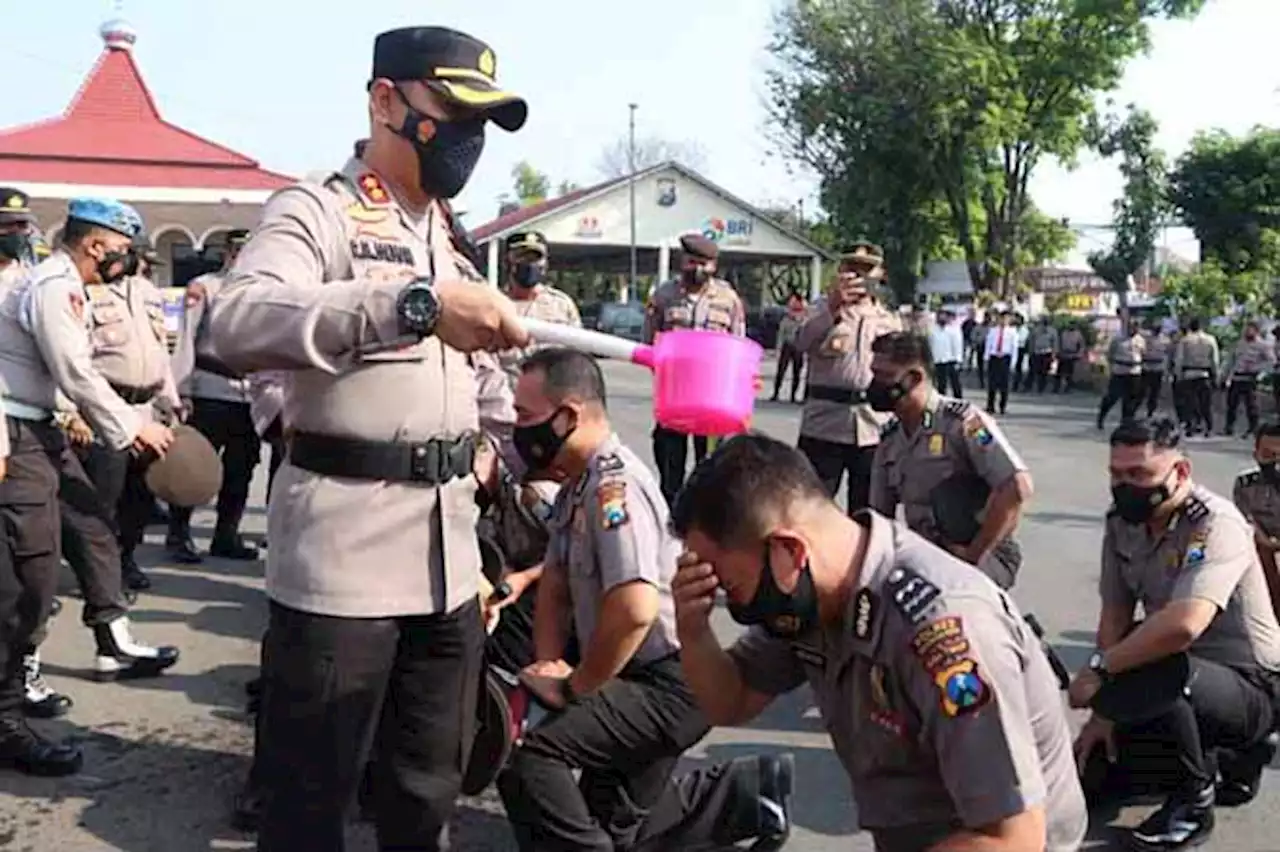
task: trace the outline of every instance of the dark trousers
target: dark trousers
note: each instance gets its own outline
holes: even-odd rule
[[[1074,388],[1075,371],[1080,357],[1074,355],[1068,356],[1059,355],[1057,369],[1055,375],[1054,392],[1071,392]]]
[[[1275,716],[1272,696],[1261,680],[1269,675],[1246,674],[1225,665],[1193,656],[1189,696],[1179,699],[1156,717],[1134,724],[1116,726],[1118,759],[1114,765],[1094,754],[1085,774],[1086,790],[1093,798],[1112,801],[1137,794],[1157,792],[1195,792],[1213,782],[1217,769],[1215,757],[1229,757],[1258,743],[1270,733]]]
[[[74,450],[89,478],[93,483],[102,502],[104,516],[116,537],[123,559],[129,559],[142,541],[153,511],[155,498],[145,484],[144,469],[139,463],[136,456],[130,451],[114,451],[95,443],[86,447],[76,446]]]
[[[196,398],[193,402],[193,410],[189,423],[206,437],[223,460],[223,481],[217,500],[217,518],[214,536],[215,541],[233,542],[237,536],[248,499],[253,472],[260,459],[261,443],[253,424],[248,403]],[[191,508],[171,506],[168,538],[172,541],[186,540],[190,535]]]
[[[782,386],[789,368],[791,372],[791,388],[790,395],[792,402],[796,401],[804,365],[804,355],[791,344],[785,344],[779,348],[773,395],[774,400],[778,398]]]
[[[735,781],[734,764],[726,763],[672,781],[671,774],[680,755],[705,735],[708,727],[679,671],[675,658],[625,672],[592,694],[578,699],[528,732],[497,782],[520,852],[612,852],[616,850],[663,850],[725,846],[753,835],[753,827],[734,818],[740,800],[755,799]],[[581,778],[575,782],[573,770],[581,770]]]
[[[478,602],[472,601],[449,613],[395,618],[340,618],[305,613],[272,602],[262,656],[262,719],[256,770],[265,794],[257,847],[260,852],[343,852],[345,819],[370,757],[374,767],[370,793],[380,848],[388,850],[448,850],[447,832],[474,734],[484,635]]]
[[[689,435],[656,425],[652,434],[653,457],[659,475],[660,487],[668,504],[672,504],[684,483],[686,472]],[[703,460],[708,454],[708,439],[704,436],[693,436],[693,441],[695,465]]]
[[[1164,378],[1164,370],[1144,370],[1141,375],[1142,398],[1145,400],[1146,412],[1147,417],[1152,417],[1158,407],[1163,388]]]
[[[1028,389],[1027,380],[1028,376],[1024,369],[1028,359],[1028,354],[1025,349],[1019,348],[1015,357],[1015,364],[1013,370],[1013,375],[1012,386],[1015,390],[1024,391]]]
[[[1117,402],[1121,403],[1121,414],[1122,420],[1132,419],[1135,415],[1141,400],[1142,392],[1141,376],[1137,374],[1118,375],[1114,374],[1109,379],[1106,393],[1101,400],[1097,416],[1097,423],[1101,428],[1105,419]]]
[[[1244,407],[1249,433],[1256,432],[1259,424],[1259,411],[1256,396],[1257,376],[1234,376],[1228,389],[1226,405],[1225,428],[1228,433],[1232,432],[1237,418],[1237,412],[1242,402]]]
[[[801,436],[796,447],[807,457],[829,494],[834,499],[839,490],[842,478],[847,474],[847,509],[850,514],[868,505],[871,472],[876,446],[862,447],[805,436]]]
[[[955,362],[935,363],[935,385],[940,394],[949,394],[958,399],[963,398],[963,391],[959,371],[959,365]]]
[[[267,493],[267,500],[269,504],[277,471],[287,456],[287,447],[283,432],[281,420],[277,418],[268,428],[261,438],[270,446],[269,471]]]
[[[987,394],[987,410],[992,413],[996,413],[998,404],[998,410],[1002,415],[1006,411],[1011,379],[1012,356],[994,356],[988,359],[987,368],[988,373]]]
[[[1025,389],[1030,390],[1033,386],[1037,393],[1044,393],[1048,386],[1050,369],[1052,365],[1053,357],[1052,353],[1031,353],[1030,358],[1030,372]]]
[[[1213,416],[1212,412],[1213,392],[1212,380],[1208,377],[1184,378],[1180,383],[1187,416],[1187,424],[1190,431],[1203,430],[1206,435],[1212,431]]]
[[[981,347],[975,347],[976,363],[977,376],[979,388],[985,388],[986,384],[986,361],[983,351]]]

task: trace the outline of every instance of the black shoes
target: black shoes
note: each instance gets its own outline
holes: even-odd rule
[[[165,542],[171,557],[176,563],[191,565],[201,564],[203,560],[197,551],[189,537],[182,538],[170,538]]]
[[[215,537],[211,543],[209,554],[214,557],[242,561],[252,561],[259,558],[259,552],[257,548],[249,544],[238,536],[222,537]]]
[[[132,555],[122,557],[122,563],[121,567],[123,584],[126,589],[136,592],[150,589],[152,584],[150,579],[138,566]]]
[[[179,650],[171,646],[150,647],[137,642],[132,635],[128,617],[122,617],[104,625],[97,625],[92,628],[97,645],[94,678],[99,681],[128,680],[156,677],[179,660]]]
[[[246,704],[246,713],[250,715],[256,715],[259,711],[261,703],[261,692],[262,688],[261,679],[260,677],[247,682],[244,687],[247,701]]]
[[[1215,795],[1213,784],[1196,793],[1176,795],[1169,798],[1164,805],[1128,834],[1129,847],[1137,852],[1169,852],[1197,847],[1207,843],[1213,831]]]
[[[782,848],[789,838],[792,826],[791,805],[794,787],[795,762],[792,753],[758,757],[760,826],[756,841],[748,848],[754,852],[773,852]]]
[[[1220,771],[1216,787],[1215,798],[1218,805],[1228,807],[1238,807],[1248,803],[1257,796],[1263,771],[1275,757],[1280,740],[1280,734],[1273,732],[1257,744],[1229,758],[1220,758]]]
[[[65,715],[74,704],[71,698],[53,690],[43,678],[40,671],[39,651],[32,651],[23,657],[24,679],[24,699],[22,707],[24,715],[30,718],[52,719]]]
[[[12,768],[24,774],[43,777],[58,777],[70,775],[79,771],[83,764],[83,754],[76,745],[52,742],[31,729],[25,718],[17,714],[0,715],[0,767]]]
[[[251,781],[246,781],[245,786],[234,797],[232,807],[232,824],[236,830],[247,833],[251,833],[257,831],[261,816],[263,805],[263,793],[257,789]]]

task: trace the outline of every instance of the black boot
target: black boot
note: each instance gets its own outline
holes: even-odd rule
[[[125,588],[136,592],[150,589],[152,584],[148,576],[140,569],[131,553],[122,555],[122,562],[121,567],[123,584]]]
[[[263,806],[263,793],[252,783],[252,772],[246,781],[244,787],[237,793],[233,800],[232,823],[237,830],[247,833],[255,832],[258,828]]]
[[[261,678],[255,678],[245,684],[244,688],[247,700],[246,707],[246,712],[251,715],[257,714],[260,708],[261,702]]]
[[[33,649],[23,656],[24,680],[24,697],[23,712],[27,717],[49,719],[65,715],[73,705],[72,699],[53,690],[42,677],[40,671],[40,662],[38,650]]]
[[[793,754],[788,753],[779,755],[758,757],[760,780],[760,826],[756,841],[748,848],[754,852],[773,852],[782,848],[789,838],[792,826],[791,804],[794,787],[795,762]]]
[[[209,555],[219,558],[243,561],[252,561],[258,559],[259,553],[257,548],[243,540],[238,534],[216,534],[210,545]]]
[[[1273,732],[1260,742],[1230,758],[1220,758],[1220,772],[1215,794],[1216,803],[1221,806],[1236,807],[1249,803],[1255,798],[1259,790],[1263,770],[1268,766],[1275,757],[1280,740],[1280,734]]]
[[[120,617],[104,625],[96,625],[92,628],[97,646],[95,665],[95,680],[106,681],[148,678],[157,676],[177,662],[179,657],[179,650],[171,646],[150,647],[138,643],[132,636],[128,617]]]
[[[1214,786],[1210,783],[1198,792],[1177,794],[1167,799],[1165,804],[1138,826],[1129,832],[1130,847],[1139,852],[1167,852],[1201,846],[1208,842],[1214,827]]]
[[[172,559],[181,564],[193,565],[202,563],[203,559],[197,551],[190,537],[180,538],[169,537],[166,541],[166,546]]]
[[[74,774],[82,768],[83,754],[77,746],[49,741],[33,730],[19,713],[0,714],[0,766],[9,767],[28,775],[46,777],[59,777]]]

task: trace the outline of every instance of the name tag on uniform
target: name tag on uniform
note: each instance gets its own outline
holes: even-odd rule
[[[930,436],[928,444],[928,451],[931,456],[939,456],[943,455],[945,447],[943,434],[935,434]]]
[[[397,243],[369,240],[352,240],[350,246],[352,255],[354,259],[388,262],[411,266],[415,265],[415,259],[411,248]]]

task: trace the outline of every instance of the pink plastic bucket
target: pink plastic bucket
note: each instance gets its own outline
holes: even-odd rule
[[[522,323],[537,341],[566,346],[603,357],[630,361],[654,370],[654,418],[661,426],[693,435],[722,436],[743,432],[749,427],[755,399],[755,384],[763,356],[763,349],[752,340],[720,332],[700,330],[679,330],[660,334],[652,347],[597,332],[526,318]]]

